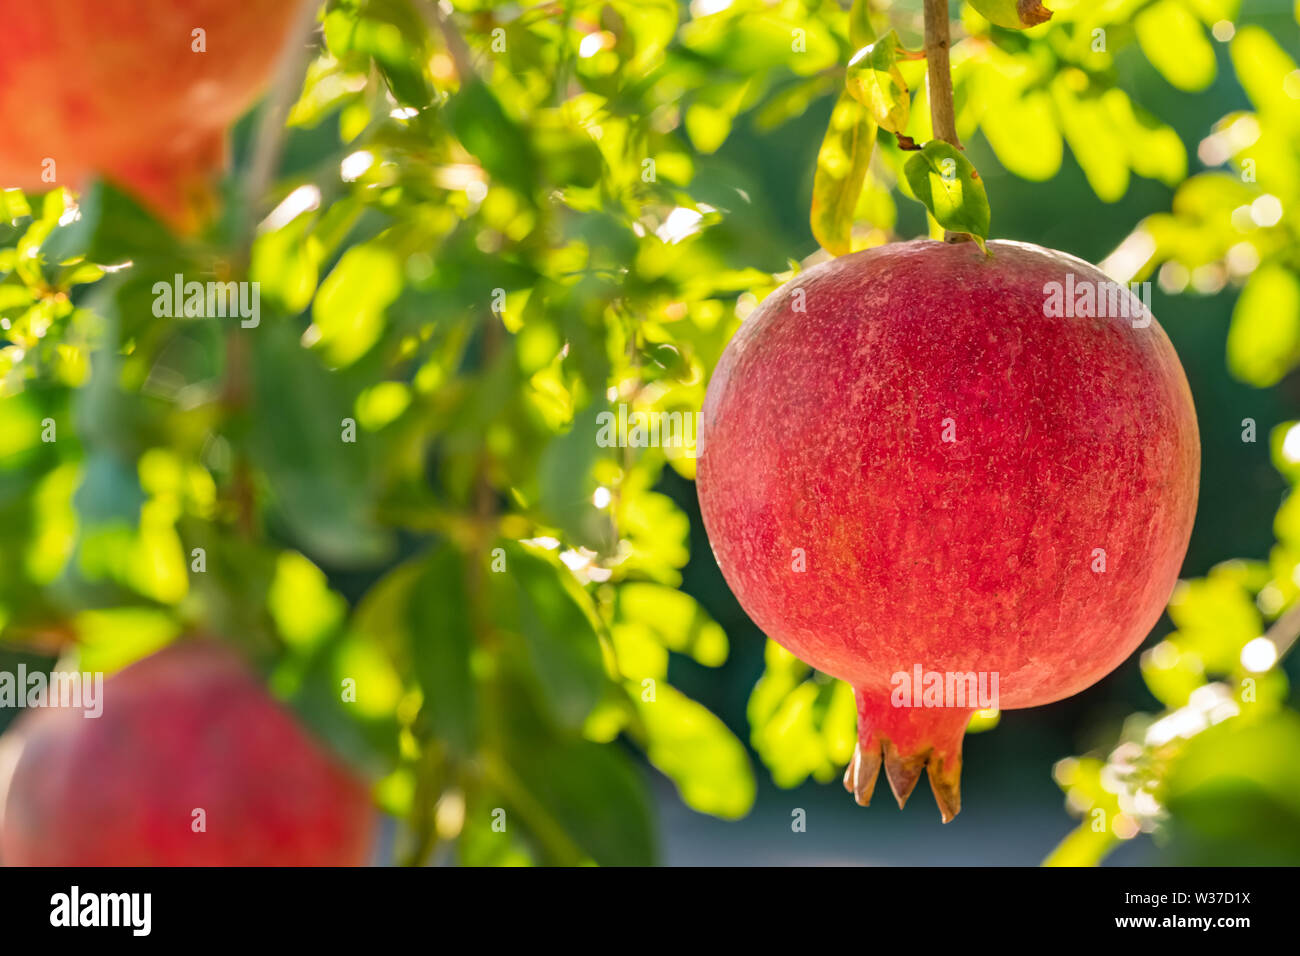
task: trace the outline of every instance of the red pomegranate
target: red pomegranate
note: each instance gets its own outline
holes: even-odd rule
[[[772,638],[813,666],[854,686],[859,712],[859,744],[844,781],[862,805],[869,801],[881,762],[901,807],[926,767],[945,822],[958,812],[961,740],[973,710],[972,679],[995,681],[999,708],[1037,706],[1077,693],[1113,670],[1143,641],[1171,594],[1190,535],[1198,490],[1199,442],[1192,398],[1171,342],[1138,299],[1083,261],[1033,245],[991,241],[987,258],[976,245],[915,241],[859,252],[810,269],[773,293],[741,326],[715,370],[704,406],[697,481],[704,522],[722,573],[748,614]]]
[[[61,184],[79,189],[92,174],[101,174],[127,188],[180,230],[193,230],[212,204],[212,177],[224,163],[226,128],[250,107],[270,80],[298,6],[288,0],[63,0],[56,2],[0,1],[0,186],[42,191]]]
[[[208,643],[183,643],[138,662],[104,681],[102,715],[93,719],[77,708],[30,710],[14,726],[19,755],[0,805],[0,859],[7,865],[134,866],[270,866],[359,865],[367,862],[375,820],[366,787],[316,745],[229,650]]]

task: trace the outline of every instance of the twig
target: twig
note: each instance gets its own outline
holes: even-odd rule
[[[962,148],[956,131],[952,81],[949,54],[950,39],[949,35],[948,0],[924,0],[924,14],[925,22],[924,39],[927,68],[929,100],[934,136],[958,148]]]
[[[924,0],[924,41],[927,70],[929,102],[934,137],[962,150],[956,128],[953,87],[949,54],[950,41],[948,0]],[[965,232],[944,231],[944,241],[951,243],[969,241],[973,238]]]
[[[1279,661],[1292,649],[1300,635],[1300,602],[1297,602],[1276,620],[1269,628],[1264,637],[1271,641],[1276,648],[1276,654]]]
[[[275,77],[260,114],[251,160],[243,191],[245,255],[258,219],[258,206],[264,199],[279,163],[285,135],[285,121],[294,101],[300,94],[310,48],[307,37],[314,30],[319,0],[301,0],[297,16],[281,54]]]
[[[475,73],[469,47],[447,11],[443,9],[440,0],[428,0],[420,6],[427,20],[431,18],[440,31],[462,86],[467,83],[474,77]]]
[[[299,0],[300,4],[294,22],[283,47],[271,87],[260,113],[248,172],[243,185],[237,232],[236,271],[241,276],[246,275],[251,257],[251,248],[262,202],[269,188],[279,162],[285,134],[284,124],[291,105],[300,93],[310,47],[307,38],[315,23],[319,0]],[[236,326],[226,333],[226,353],[221,399],[227,415],[241,415],[249,404],[252,378],[248,343],[244,331]],[[257,526],[257,496],[252,467],[245,450],[236,457],[228,493],[234,507],[236,524],[244,538],[254,538]]]

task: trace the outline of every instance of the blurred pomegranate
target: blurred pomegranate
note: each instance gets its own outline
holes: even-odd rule
[[[184,643],[170,647],[119,672],[104,682],[102,716],[93,719],[73,707],[27,711],[4,738],[13,766],[7,789],[0,783],[0,858],[6,865],[133,866],[276,866],[359,865],[367,862],[375,823],[366,787],[317,745],[228,649],[207,643]]]
[[[1062,253],[1022,243],[989,242],[990,257],[975,245],[917,241],[873,249],[820,264],[772,293],[734,335],[714,373],[704,406],[697,475],[703,519],[720,568],[743,607],[767,635],[813,666],[854,686],[858,705],[859,745],[844,781],[860,803],[868,803],[882,763],[900,806],[927,769],[945,821],[960,809],[961,740],[974,709],[1035,707],[1076,693],[1108,674],[1138,646],[1160,616],[1174,586],[1193,526],[1199,477],[1199,441],[1192,397],[1174,348],[1145,307],[1093,266]],[[995,687],[996,702],[973,699]]]
[[[180,231],[194,230],[214,203],[213,180],[225,162],[227,127],[250,107],[269,82],[295,15],[296,4],[287,0],[91,0],[0,0],[0,186],[38,191],[64,185],[79,189],[90,176],[100,174],[126,188]]]

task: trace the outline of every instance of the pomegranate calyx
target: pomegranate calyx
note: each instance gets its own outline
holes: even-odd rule
[[[864,752],[860,743],[855,748],[844,778],[844,786],[860,806],[869,806],[881,765],[881,753],[879,747]]]
[[[946,756],[940,755],[931,755],[927,767],[928,775],[933,793],[944,823],[950,822],[961,809],[960,774],[962,761],[960,752]]]
[[[868,806],[883,762],[891,789],[900,808],[904,807],[920,777],[922,770],[926,771],[944,823],[950,822],[961,809],[960,783],[961,755],[935,755],[932,749],[903,756],[888,738],[878,738],[880,744],[865,752],[861,744],[857,745],[844,777],[844,786],[860,806]]]
[[[857,745],[844,777],[844,786],[860,806],[868,806],[882,766],[900,809],[904,807],[924,771],[928,776],[944,823],[950,822],[960,810],[961,743],[973,710],[962,707],[928,708],[900,708],[891,706],[888,695],[857,690],[855,694],[859,713]]]

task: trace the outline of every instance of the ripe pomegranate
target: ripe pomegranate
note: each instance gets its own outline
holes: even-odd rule
[[[268,83],[294,19],[296,4],[282,0],[64,0],[54,3],[0,0],[0,186],[42,191],[59,184],[79,188],[96,172],[118,183],[182,231],[194,230],[213,202],[212,180],[225,161],[227,127],[248,109]],[[196,52],[195,30],[201,30],[206,52]],[[55,181],[43,178],[52,159]]]
[[[0,792],[0,857],[6,865],[135,866],[226,865],[360,865],[367,861],[375,821],[366,787],[321,750],[228,649],[206,643],[177,644],[126,668],[104,682],[102,716],[92,719],[76,708],[29,710],[14,726],[19,750],[6,793]]]
[[[721,571],[747,613],[768,635],[811,665],[854,686],[859,714],[859,742],[844,782],[863,806],[869,801],[881,763],[901,807],[926,767],[945,822],[958,812],[962,737],[974,708],[949,694],[936,706],[921,706],[915,674],[996,676],[1000,708],[1037,706],[1077,693],[1113,670],[1143,641],[1171,594],[1190,535],[1198,490],[1199,442],[1192,399],[1175,350],[1144,306],[1137,322],[1080,297],[1116,289],[1099,270],[1071,256],[1027,244],[991,241],[987,258],[976,245],[915,241],[864,251],[819,265],[779,288],[743,323],[716,367],[704,404],[696,481],[704,520]],[[1068,295],[1062,315],[1051,290]]]

